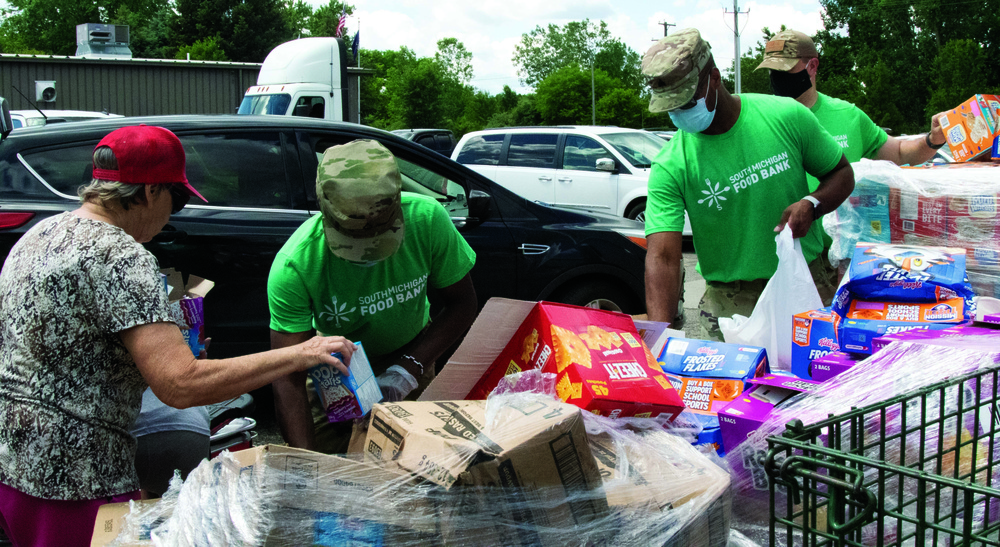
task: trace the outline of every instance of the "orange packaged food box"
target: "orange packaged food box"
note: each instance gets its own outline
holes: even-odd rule
[[[486,397],[506,375],[536,368],[555,374],[557,395],[564,401],[596,414],[612,417],[656,417],[662,415],[672,420],[684,407],[683,402],[638,334],[631,318],[626,314],[540,301],[527,315],[511,339],[468,394],[467,399],[481,399]]]
[[[975,95],[954,109],[948,112],[940,121],[953,157],[958,163],[974,159],[983,154],[989,154],[996,132],[996,122],[993,118],[994,110],[990,103],[997,103],[996,97],[989,95]]]

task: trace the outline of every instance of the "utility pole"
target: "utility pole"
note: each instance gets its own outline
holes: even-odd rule
[[[738,95],[741,91],[741,71],[740,48],[740,34],[738,18],[741,13],[748,15],[750,11],[742,12],[739,11],[738,0],[733,0],[733,12],[734,22],[733,26],[734,38],[734,53],[735,51],[734,62],[735,91]]]
[[[658,24],[664,27],[664,32],[663,36],[666,37],[668,34],[668,27],[676,26],[676,24],[671,24],[664,21],[662,21],[658,23]]]

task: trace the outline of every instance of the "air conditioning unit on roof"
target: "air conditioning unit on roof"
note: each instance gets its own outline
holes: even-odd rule
[[[76,56],[95,58],[115,57],[120,58],[132,58],[132,53],[129,47],[129,25],[120,25],[85,23],[76,26],[77,44]]]

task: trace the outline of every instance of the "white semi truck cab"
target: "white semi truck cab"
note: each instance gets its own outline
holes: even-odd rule
[[[256,85],[247,90],[238,111],[242,115],[277,115],[302,116],[344,122],[348,111],[347,72],[346,46],[341,38],[318,37],[299,39],[281,44],[271,51],[263,62]]]

